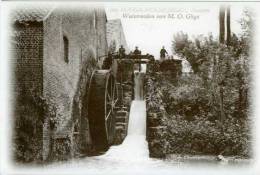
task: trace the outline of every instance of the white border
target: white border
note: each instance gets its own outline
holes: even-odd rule
[[[0,166],[1,169],[0,173],[5,174],[75,174],[95,174],[98,172],[88,172],[87,169],[51,169],[49,170],[45,169],[33,168],[27,169],[14,167],[10,165],[10,158],[8,149],[11,147],[9,147],[10,119],[11,115],[9,110],[11,107],[9,102],[10,88],[10,69],[9,65],[10,57],[8,54],[9,48],[8,46],[9,44],[7,36],[8,31],[10,31],[7,24],[8,20],[8,9],[10,4],[14,5],[18,2],[1,2],[1,41],[0,74],[0,144],[1,148],[0,157],[1,155]],[[253,80],[254,87],[253,94],[253,109],[255,121],[255,124],[253,132],[253,142],[256,162],[250,166],[230,168],[216,167],[204,167],[193,168],[175,167],[169,170],[164,170],[152,172],[148,171],[142,172],[142,170],[130,170],[127,172],[117,172],[114,174],[137,174],[157,174],[161,173],[168,174],[214,174],[246,174],[250,174],[256,175],[260,173],[260,167],[256,165],[260,165],[260,136],[260,119],[258,115],[260,114],[260,67],[260,21],[260,12],[256,10],[256,24],[255,41],[253,45],[255,51],[254,54],[254,65],[251,67],[254,73]],[[245,5],[250,4],[253,6],[259,6],[260,3],[245,3]],[[211,3],[219,4],[215,2]],[[98,3],[99,5],[103,3]]]

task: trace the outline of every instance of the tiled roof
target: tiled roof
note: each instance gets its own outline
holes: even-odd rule
[[[39,22],[44,20],[44,18],[48,16],[49,12],[50,14],[52,10],[52,8],[42,7],[37,7],[33,8],[23,8],[15,9],[12,13],[11,15],[13,23],[14,22],[20,22],[35,21]]]

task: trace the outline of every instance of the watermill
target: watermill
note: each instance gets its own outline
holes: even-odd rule
[[[118,89],[116,84],[116,80],[110,70],[97,70],[93,72],[91,79],[91,83],[89,89],[88,112],[89,115],[90,129],[92,140],[95,146],[96,150],[106,150],[113,142],[114,135],[115,129],[115,118],[114,114],[118,99]]]
[[[90,81],[89,89],[88,102],[88,110],[89,126],[92,142],[96,152],[101,152],[106,151],[113,143],[115,135],[115,129],[117,110],[120,102],[119,97],[122,97],[122,91],[118,90],[123,88],[122,87],[124,83],[122,82],[117,82],[118,78],[117,79],[117,74],[123,74],[117,69],[118,65],[118,62],[122,62],[127,60],[131,60],[137,63],[141,63],[142,60],[135,60],[132,58],[128,58],[120,59],[116,56],[112,56],[111,65],[109,69],[95,70],[92,74]],[[133,73],[133,70],[130,72]]]

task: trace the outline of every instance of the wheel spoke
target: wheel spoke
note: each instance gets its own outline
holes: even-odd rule
[[[110,83],[110,93],[113,99],[113,78],[111,76]]]
[[[109,93],[107,93],[108,100],[111,101],[111,97]]]
[[[106,121],[109,117],[110,116],[111,116],[112,111],[110,109],[107,115],[106,115],[105,119]]]
[[[115,83],[112,90],[113,91],[112,93],[113,95],[112,96],[114,101],[115,97]]]
[[[114,111],[117,101],[118,101],[117,96],[117,88],[114,77],[111,76],[110,78],[109,76],[106,95],[106,111],[105,116],[106,128],[107,136],[108,140],[109,140],[113,139],[114,129],[115,118],[114,117]]]

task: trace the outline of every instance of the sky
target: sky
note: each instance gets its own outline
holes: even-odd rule
[[[111,19],[121,19],[127,43],[130,50],[133,50],[135,46],[138,46],[142,53],[148,53],[154,55],[157,59],[159,56],[159,51],[163,45],[171,56],[171,46],[173,35],[180,31],[188,34],[191,38],[200,34],[207,35],[211,33],[217,38],[219,31],[218,15],[219,11],[219,4],[217,3],[202,4],[198,3],[194,4],[190,3],[155,3],[155,2],[148,5],[143,3],[128,3],[116,4],[110,3],[105,6],[108,20]],[[241,32],[240,25],[238,22],[241,17],[243,8],[242,4],[231,4],[231,31],[237,34]],[[134,17],[132,15],[140,15]],[[166,18],[158,18],[162,16]],[[172,17],[173,14],[175,18]]]

